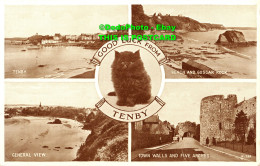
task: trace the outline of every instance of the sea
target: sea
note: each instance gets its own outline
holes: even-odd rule
[[[77,158],[77,152],[80,147],[85,141],[91,131],[87,130],[82,130],[83,124],[71,119],[59,118],[63,124],[48,124],[49,122],[53,122],[55,118],[49,117],[44,117],[22,116],[17,116],[11,118],[5,119],[5,160],[8,161],[71,161]],[[20,156],[25,154],[25,156]]]
[[[82,47],[69,46],[69,47],[62,46],[58,47],[43,47],[38,50],[27,50],[26,45],[12,45],[7,43],[5,46],[5,78],[69,78],[89,71],[93,71],[96,67],[89,62],[97,50],[85,49]],[[229,71],[232,78],[256,78],[256,54],[257,56],[256,46],[246,47],[232,48],[232,51],[251,57],[248,59],[234,55],[226,55],[217,60],[202,62],[206,65],[214,69],[219,70]],[[191,40],[199,44],[208,43],[214,44],[217,40],[219,35],[225,32],[227,30],[212,30],[214,31],[202,32],[190,32],[182,34],[184,40],[187,39]],[[246,41],[257,41],[257,30],[238,30],[244,33]]]
[[[226,54],[220,58],[218,59],[201,62],[202,63],[212,68],[217,70],[228,71],[230,76],[232,76],[232,78],[240,78],[255,79],[256,77],[256,73],[257,51],[257,47],[255,46],[251,46],[247,47],[243,47],[231,48],[229,49],[239,54]],[[212,44],[214,44],[218,39],[219,35],[225,32],[227,30],[212,30],[214,31],[202,32],[190,32],[182,34],[183,35],[185,41],[185,39],[189,39],[200,44],[202,44],[206,42]],[[244,34],[246,41],[257,41],[257,30],[237,30],[240,31]],[[236,55],[244,55],[244,57],[238,56]],[[251,57],[249,58],[244,58],[246,57]]]
[[[71,46],[67,46],[43,47],[37,50],[28,50],[26,45],[17,45],[5,44],[5,78],[69,78],[83,73],[89,71],[94,70],[95,66],[89,62],[94,55],[97,50],[85,49],[82,47]]]

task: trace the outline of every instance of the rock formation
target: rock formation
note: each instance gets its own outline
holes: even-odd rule
[[[236,46],[245,46],[256,45],[256,42],[252,41],[246,41],[246,40],[243,33],[239,31],[233,30],[229,30],[227,31],[222,34],[220,34],[218,39],[216,43],[217,44],[223,45]]]
[[[61,120],[60,119],[56,119],[52,122],[48,122],[48,124],[62,124]]]
[[[219,35],[219,38],[216,43],[237,43],[246,42],[245,38],[242,32],[234,30],[229,30],[225,32],[224,33]]]

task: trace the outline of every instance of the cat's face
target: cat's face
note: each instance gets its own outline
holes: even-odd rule
[[[119,52],[115,51],[115,61],[117,65],[117,67],[123,70],[131,69],[132,68],[141,60],[140,56],[140,52],[139,50],[133,53],[133,52],[126,51],[122,52]]]

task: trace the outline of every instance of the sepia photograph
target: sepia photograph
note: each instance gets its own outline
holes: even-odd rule
[[[4,129],[5,137],[5,161],[128,161],[128,124],[110,118],[98,110],[95,105],[99,98],[96,92],[95,83],[77,83],[69,82],[65,83],[57,82],[48,83],[26,82],[6,82],[5,85]]]
[[[2,98],[0,145],[0,165],[69,165],[145,165],[184,165],[188,164],[201,165],[259,165],[259,147],[257,115],[259,89],[260,63],[257,57],[259,33],[257,29],[260,22],[260,3],[255,0],[246,1],[240,0],[211,0],[207,2],[202,0],[166,1],[151,0],[146,2],[115,1],[53,0],[5,0],[0,4],[2,25],[1,63],[2,69],[0,74]]]
[[[102,35],[111,34],[111,35],[123,33],[128,34],[127,31],[122,31],[118,32],[102,30],[98,29],[100,24],[122,25],[128,23],[128,5],[110,5],[104,6],[85,5],[77,6],[73,5],[67,6],[30,6],[32,5],[24,6],[5,6],[5,60],[5,78],[94,78],[95,68],[94,64],[90,63],[91,58],[93,57],[95,53],[106,41],[101,41],[98,35]]]
[[[160,67],[158,62],[149,51],[141,47],[133,45],[127,45],[117,48],[109,53],[104,59],[99,69],[99,74],[98,78],[99,86],[101,93],[108,103],[117,108],[122,110],[131,111],[137,110],[142,108],[146,106],[151,103],[158,94],[161,86],[162,79],[162,75]]]
[[[256,79],[257,27],[257,5],[132,5],[132,24],[135,26],[148,26],[149,30],[132,30],[132,34],[137,35],[176,35],[176,40],[172,41],[158,40],[154,42],[164,53],[168,58],[168,62],[164,66],[166,78],[176,79],[197,78],[222,78],[227,79],[231,78],[244,79]]]
[[[166,84],[161,97],[165,100],[166,104],[159,113],[152,116],[142,121],[132,123],[132,128],[131,161],[212,161],[247,162],[256,162],[256,83],[240,83],[236,82],[228,83],[216,83],[210,82],[204,83],[172,82]]]

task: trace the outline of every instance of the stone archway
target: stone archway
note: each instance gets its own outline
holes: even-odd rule
[[[185,132],[183,135],[183,137],[191,137],[191,133],[188,131],[189,132]]]

